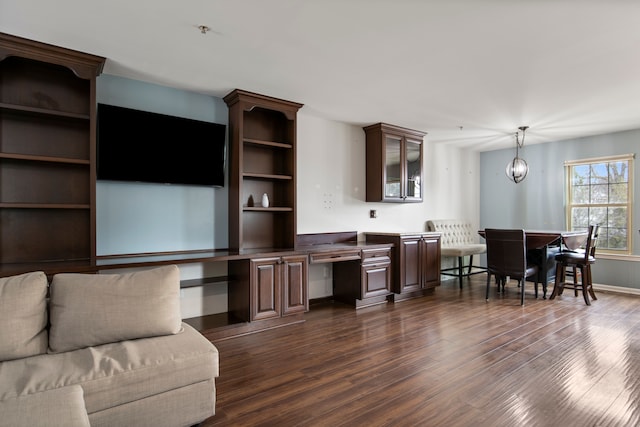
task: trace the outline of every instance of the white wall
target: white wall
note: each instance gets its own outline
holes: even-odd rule
[[[365,203],[365,135],[361,126],[326,120],[305,113],[303,108],[298,116],[298,189],[297,194],[298,234],[340,231],[377,231],[400,232],[424,231],[426,220],[442,218],[463,218],[477,224],[479,220],[479,153],[429,143],[427,134],[424,150],[424,203]],[[377,209],[377,218],[369,219],[370,209]]]
[[[424,202],[403,204],[393,203],[365,203],[365,134],[361,126],[323,119],[305,113],[304,108],[298,113],[297,154],[298,169],[297,174],[298,182],[297,196],[298,234],[349,231],[358,231],[360,240],[366,231],[397,232],[425,231],[425,222],[430,219],[461,218],[478,225],[479,219],[479,153],[429,143],[427,134],[424,150]],[[309,298],[317,298],[331,295],[331,281],[332,273],[330,265],[311,265],[309,277]],[[371,220],[368,213],[372,209],[377,210],[377,218]]]

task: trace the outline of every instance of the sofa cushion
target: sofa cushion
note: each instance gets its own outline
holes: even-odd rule
[[[51,283],[49,347],[51,352],[61,352],[124,340],[179,333],[181,326],[179,291],[179,269],[174,265],[136,272],[119,274],[79,274],[67,273],[55,275]]]
[[[16,427],[22,426],[29,427],[90,427],[89,419],[85,408],[82,388],[78,385],[74,385],[0,401],[1,425]]]
[[[33,272],[25,274],[0,279],[0,361],[15,359],[40,354],[47,352],[47,318],[46,301],[48,285],[46,275],[42,272]]]
[[[207,381],[218,376],[218,349],[201,334],[187,324],[183,324],[182,333],[113,343],[68,352],[42,355],[0,363],[0,401],[66,386],[79,384],[83,388],[86,411],[90,415],[95,412],[203,381]]]

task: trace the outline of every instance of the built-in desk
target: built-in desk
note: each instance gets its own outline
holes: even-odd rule
[[[391,252],[394,244],[388,243],[376,244],[357,241],[357,233],[353,232],[346,233],[329,233],[298,235],[298,249],[306,251],[309,255],[310,264],[332,263],[333,269],[333,299],[352,305],[357,308],[386,303],[392,294],[391,285]]]
[[[4,264],[0,266],[0,277],[35,271],[44,271],[49,278],[58,273],[97,273],[126,268],[146,268],[171,264],[216,263],[227,263],[227,276],[192,279],[180,282],[183,288],[227,283],[228,312],[184,320],[199,330],[212,341],[304,321],[303,315],[308,309],[308,265],[331,262],[334,266],[334,298],[352,305],[357,308],[385,302],[391,291],[391,243],[380,244],[357,242],[357,232],[344,233],[325,233],[299,236],[299,246],[290,249],[210,250],[101,256],[93,260],[56,261],[33,264]]]

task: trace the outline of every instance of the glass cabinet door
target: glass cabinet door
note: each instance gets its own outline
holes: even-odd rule
[[[402,138],[397,136],[385,135],[385,157],[384,194],[385,198],[394,199],[401,199],[403,195],[403,191],[402,184],[403,180],[401,167],[403,159],[402,152]]]
[[[408,200],[422,200],[422,188],[421,184],[422,178],[422,157],[421,152],[422,144],[418,141],[407,139],[405,141],[405,167],[406,175],[404,180],[405,186],[404,196]]]

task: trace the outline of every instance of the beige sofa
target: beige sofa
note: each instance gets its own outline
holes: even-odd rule
[[[218,375],[218,350],[193,328],[181,321],[179,294],[179,272],[177,266],[166,266],[153,269],[123,274],[57,274],[49,285],[43,272],[36,272],[0,279],[0,426],[170,426],[185,426],[197,424],[215,413],[215,379]]]

